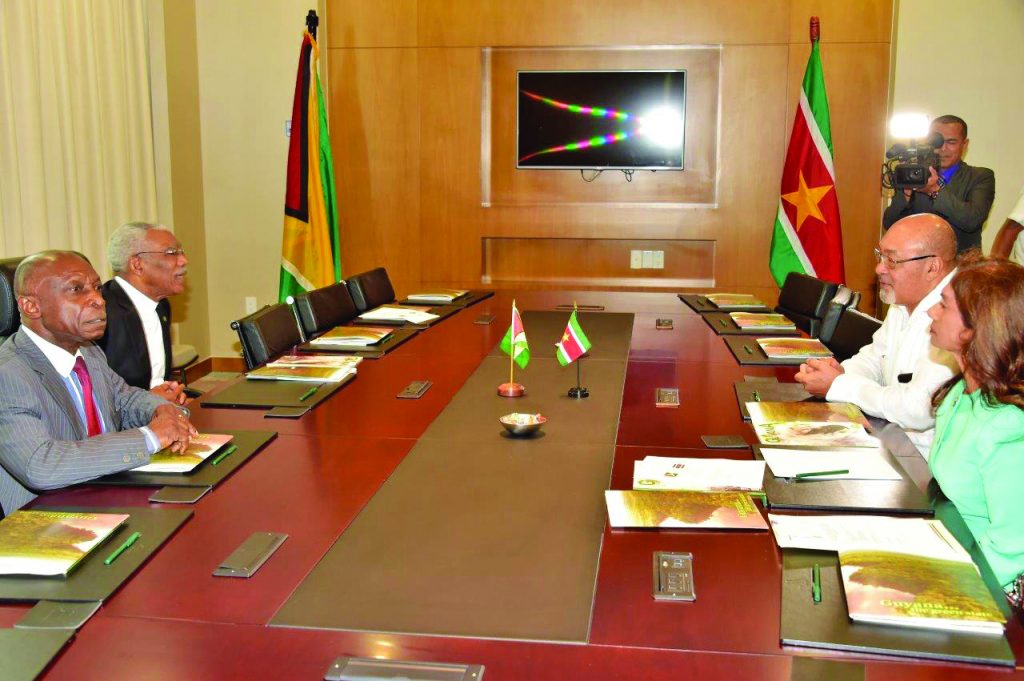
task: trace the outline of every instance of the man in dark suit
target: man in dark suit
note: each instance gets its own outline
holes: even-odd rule
[[[967,124],[963,119],[950,115],[937,117],[931,124],[931,132],[942,134],[943,144],[936,151],[939,161],[939,169],[930,168],[930,179],[925,186],[912,189],[897,190],[883,217],[883,225],[887,229],[903,217],[923,213],[936,214],[946,219],[954,229],[957,238],[958,252],[981,247],[982,230],[991,209],[995,192],[995,175],[990,169],[970,166],[961,159],[968,149]]]
[[[110,367],[130,385],[149,390],[166,399],[182,403],[185,397],[180,383],[166,380],[171,369],[170,315],[169,296],[183,292],[188,260],[180,244],[172,232],[163,226],[137,222],[121,225],[112,235],[108,243],[108,256],[116,276],[102,286],[107,308],[107,325],[105,333],[98,343],[105,352]]]
[[[54,489],[147,464],[151,455],[165,446],[182,452],[195,432],[184,411],[144,390],[130,387],[108,367],[102,352],[91,343],[103,334],[107,320],[98,276],[83,255],[67,251],[45,251],[28,257],[17,267],[14,286],[23,325],[0,349],[0,505],[6,515],[32,500],[40,490]]]

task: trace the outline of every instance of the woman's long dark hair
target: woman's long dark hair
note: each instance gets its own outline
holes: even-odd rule
[[[965,327],[973,331],[970,339],[963,344],[962,355],[965,371],[978,381],[983,396],[987,403],[993,406],[997,403],[1011,404],[1024,410],[1024,267],[1007,260],[974,256],[962,261],[951,285]],[[938,389],[933,398],[933,406],[937,407],[962,376],[956,376]]]

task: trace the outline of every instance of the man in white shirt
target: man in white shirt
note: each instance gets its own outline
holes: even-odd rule
[[[91,344],[103,334],[106,318],[99,277],[83,255],[66,251],[46,251],[25,258],[17,268],[14,284],[22,325],[0,348],[0,506],[6,515],[28,502],[41,490],[53,489],[146,464],[152,454],[165,446],[183,452],[194,432],[184,411],[144,390],[130,387],[107,366],[103,353]]]
[[[109,365],[130,385],[150,390],[167,400],[184,402],[183,388],[178,382],[166,380],[171,367],[170,306],[167,297],[184,292],[188,260],[179,242],[171,231],[160,225],[134,222],[123,225],[112,234],[108,244],[108,256],[116,277],[103,285],[103,293],[107,306],[107,330],[97,344],[106,352]]]
[[[991,256],[1011,259],[1020,264],[1024,264],[1024,241],[1019,237],[1024,229],[1024,192],[1023,190],[1016,204],[1001,227],[994,240],[991,252]]]
[[[935,214],[919,214],[899,220],[888,230],[875,251],[881,300],[890,306],[887,317],[871,341],[853,357],[840,364],[833,359],[807,361],[795,377],[810,393],[833,401],[854,403],[869,415],[883,418],[902,427],[926,458],[935,427],[930,398],[937,388],[959,371],[954,358],[948,353],[933,347],[930,342],[928,309],[938,301],[942,290],[955,273],[956,238],[948,222]]]

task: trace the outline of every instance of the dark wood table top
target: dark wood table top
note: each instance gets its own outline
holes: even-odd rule
[[[425,331],[381,359],[362,361],[357,379],[299,420],[265,419],[261,410],[204,408],[200,399],[191,409],[200,430],[236,429],[277,430],[281,435],[195,505],[195,516],[89,620],[43,676],[47,679],[172,678],[207,679],[321,679],[332,660],[341,655],[485,665],[485,679],[790,679],[795,659],[808,658],[864,663],[870,680],[999,679],[1017,676],[998,669],[783,649],[779,643],[781,556],[769,533],[605,530],[588,645],[572,645],[269,627],[267,623],[368,502],[509,327],[511,293],[501,292]],[[752,444],[756,437],[737,409],[732,383],[750,375],[790,380],[794,368],[739,367],[720,338],[674,294],[528,291],[515,294],[520,311],[577,303],[636,314],[610,488],[629,489],[633,461],[649,454],[749,459],[751,450],[706,450],[699,435],[739,435]],[[651,598],[651,555],[656,550],[692,551],[697,602],[660,603]],[[211,571],[254,531],[286,532],[290,538],[251,579],[214,578]],[[146,506],[153,488],[81,486],[44,495],[36,505]],[[429,379],[434,384],[419,401],[394,398],[410,380]],[[656,408],[655,389],[679,387],[680,408]],[[0,604],[0,627],[12,626],[29,605]],[[1024,660],[1021,624],[1014,619],[1007,634],[1019,661]],[[673,318],[674,330],[655,330],[658,318]],[[916,479],[926,483],[927,469],[912,461]],[[497,315],[490,325],[473,324],[484,313]]]

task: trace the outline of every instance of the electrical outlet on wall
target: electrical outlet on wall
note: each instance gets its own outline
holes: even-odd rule
[[[254,296],[247,296],[244,300],[245,310],[246,314],[251,314],[257,311],[257,298]]]

